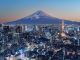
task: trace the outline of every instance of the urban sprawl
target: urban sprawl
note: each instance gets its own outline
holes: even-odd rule
[[[68,25],[63,23],[61,24],[44,24],[46,25],[42,24],[32,25],[23,24],[11,25],[0,24],[0,60],[80,60],[80,26],[78,25],[73,25],[75,24]]]

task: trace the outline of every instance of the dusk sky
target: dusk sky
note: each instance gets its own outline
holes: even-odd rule
[[[80,21],[80,0],[0,0],[0,22],[6,22],[16,20],[29,15],[39,10],[41,10],[54,17],[65,19],[71,20]]]

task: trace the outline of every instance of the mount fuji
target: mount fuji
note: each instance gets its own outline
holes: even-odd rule
[[[38,11],[29,16],[16,20],[17,21],[8,22],[5,24],[60,24],[62,21],[63,20],[55,17],[53,17],[51,16],[42,11]],[[67,24],[79,24],[80,22],[71,21],[67,20],[64,20],[64,23]]]

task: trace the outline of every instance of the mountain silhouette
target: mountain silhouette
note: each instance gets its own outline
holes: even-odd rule
[[[8,22],[5,24],[60,24],[62,21],[63,20],[55,17],[53,17],[51,16],[40,10],[36,12],[29,16],[16,20],[17,21]],[[67,24],[79,24],[79,22],[72,21],[66,20],[64,20],[64,23]]]

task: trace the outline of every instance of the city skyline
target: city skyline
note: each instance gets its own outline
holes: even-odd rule
[[[26,16],[28,16],[35,12],[39,10],[41,10],[54,17],[60,18],[63,19],[71,20],[78,21],[80,22],[80,7],[79,9],[80,4],[80,0],[64,0],[66,1],[62,0],[42,0],[44,1],[38,0],[0,0],[0,22],[5,22],[12,21],[22,18]]]

